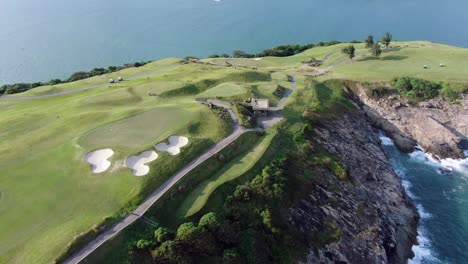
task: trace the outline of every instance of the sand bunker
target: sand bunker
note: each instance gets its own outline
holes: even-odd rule
[[[176,155],[180,154],[180,148],[186,146],[189,142],[188,138],[181,136],[175,135],[168,137],[168,140],[170,144],[163,143],[159,143],[155,145],[155,149],[159,151],[165,151],[169,153],[171,155]]]
[[[91,169],[93,173],[101,173],[105,171],[111,166],[111,162],[107,160],[111,157],[114,153],[112,149],[101,149],[89,153],[86,155],[84,160],[88,163],[92,165],[92,169]]]
[[[133,170],[133,174],[136,176],[144,176],[148,174],[150,170],[150,167],[144,164],[154,161],[158,158],[158,154],[156,152],[152,151],[146,151],[136,155],[130,156],[126,159],[125,163],[126,167],[127,167]]]
[[[262,60],[262,58],[255,58],[252,60],[258,61]]]

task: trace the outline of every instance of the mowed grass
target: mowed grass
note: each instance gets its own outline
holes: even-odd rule
[[[75,236],[102,222],[105,217],[111,216],[123,208],[130,208],[129,203],[136,204],[182,166],[228,134],[230,120],[224,121],[207,107],[196,102],[193,96],[161,98],[157,96],[148,96],[148,91],[174,90],[189,81],[210,78],[220,79],[233,72],[243,73],[242,71],[222,68],[209,71],[185,64],[162,73],[116,85],[59,97],[27,101],[1,101],[0,126],[0,187],[0,263],[51,263]],[[189,137],[190,144],[182,150],[182,155],[174,157],[162,152],[159,158],[151,164],[151,172],[145,177],[134,177],[130,170],[123,166],[126,157],[151,148],[156,143],[165,139],[172,134],[179,134]],[[109,170],[101,174],[92,174],[88,163],[83,162],[83,158],[88,152],[101,147],[111,147],[115,153],[110,159],[113,163]]]
[[[28,96],[43,95],[67,90],[89,86],[94,85],[107,83],[111,78],[116,80],[120,76],[126,78],[138,75],[143,74],[164,68],[177,63],[182,60],[178,58],[169,58],[149,63],[143,66],[136,68],[129,68],[125,69],[112,73],[96,76],[86,79],[73,82],[54,85],[47,85],[35,88],[20,94],[8,95],[11,96]]]
[[[114,215],[122,208],[129,209],[136,204],[174,172],[230,132],[225,122],[206,107],[193,100],[201,94],[210,92],[212,96],[243,96],[239,90],[256,86],[257,96],[266,97],[274,101],[272,93],[278,84],[289,87],[284,72],[271,73],[271,79],[254,80],[243,75],[247,70],[215,66],[190,64],[178,66],[163,72],[124,82],[74,94],[45,99],[28,101],[0,101],[0,246],[0,263],[50,263],[63,251],[65,246],[77,235],[87,231],[105,217]],[[406,75],[435,80],[467,81],[468,50],[426,42],[394,43],[401,46],[400,50],[385,52],[380,58],[366,57],[347,63],[340,49],[348,44],[312,49],[294,56],[283,58],[264,58],[259,61],[247,59],[232,59],[233,64],[239,63],[258,68],[265,74],[271,68],[288,71],[313,57],[321,59],[332,53],[323,68],[329,64],[338,65],[332,72],[319,78],[319,82],[308,83],[304,77],[297,76],[298,87],[308,87],[295,91],[283,114],[290,120],[300,120],[304,109],[302,102],[305,95],[313,99],[308,109],[317,115],[327,111],[319,106],[324,105],[335,114],[347,108],[337,83],[325,81],[330,78],[341,78],[363,80],[389,80],[394,77]],[[129,169],[123,168],[123,162],[127,156],[149,149],[172,134],[186,135],[191,140],[180,156],[172,157],[163,152],[151,165],[151,173],[145,177],[134,177]],[[237,177],[257,156],[249,153],[253,158],[239,157],[239,166],[235,163],[229,164],[196,189],[190,190],[190,202],[184,202],[179,212],[184,216],[202,208],[212,192],[231,179]],[[100,147],[112,147],[115,152],[110,170],[96,176],[90,172],[90,166],[82,161],[88,152]],[[54,87],[42,87],[17,95],[22,96],[45,94],[105,82],[110,76],[101,76],[99,80],[86,80]],[[179,88],[212,79],[214,84],[199,94],[178,93]],[[119,75],[138,74],[165,67],[177,61],[171,59],[150,64]],[[148,93],[163,94],[171,92],[172,96],[149,96]],[[365,54],[367,50],[358,45],[358,54]],[[421,68],[425,64],[431,68],[425,70]],[[438,67],[439,63],[444,63],[447,67]]]
[[[241,84],[230,82],[226,82],[228,83],[223,83],[216,86],[198,95],[200,97],[212,98],[217,97],[230,97],[247,93],[247,91]]]
[[[303,64],[303,62],[308,61],[312,58],[315,58],[320,60],[324,59],[328,55],[337,52],[341,51],[341,49],[350,44],[338,44],[333,46],[323,47],[316,47],[295,55],[287,57],[264,57],[259,60],[252,59],[236,58],[221,58],[209,59],[203,60],[216,64],[220,64],[224,65],[227,61],[228,62],[235,66],[241,65],[242,66],[262,68],[283,68],[299,66]]]
[[[179,215],[184,215],[185,217],[189,217],[195,214],[201,210],[208,200],[211,194],[220,186],[225,183],[233,180],[241,176],[250,170],[263,155],[276,135],[276,131],[272,130],[254,147],[248,152],[238,157],[227,164],[218,172],[208,179],[199,184],[187,197],[179,209]]]
[[[127,118],[101,126],[86,133],[78,140],[79,145],[87,149],[97,149],[111,146],[120,149],[127,149],[135,151],[142,146],[149,146],[158,142],[154,141],[162,136],[167,136],[170,132],[178,131],[189,124],[191,120],[197,120],[196,112],[176,106],[171,106],[167,107],[160,107],[141,113],[136,114]]]
[[[243,82],[242,86],[259,82],[270,83],[264,76],[258,81],[253,73],[245,70],[201,65],[180,65],[165,71],[129,81],[68,95],[27,101],[0,101],[0,181],[0,263],[50,263],[63,252],[66,246],[76,236],[89,230],[108,216],[123,216],[174,173],[213,144],[231,133],[231,121],[221,119],[216,112],[195,101],[197,94],[178,94],[178,90],[190,84],[208,80],[217,80],[215,86],[207,88],[207,92],[214,88],[220,94],[229,93],[233,83]],[[124,167],[124,161],[126,157],[152,148],[155,144],[165,139],[173,133],[189,137],[190,144],[183,148],[180,155],[173,157],[166,153],[159,153],[158,159],[150,164],[151,171],[146,177],[134,177],[130,169]],[[83,161],[84,156],[92,150],[110,147],[116,152],[110,159],[112,166],[103,174],[91,174],[90,165]],[[169,91],[173,92],[174,96],[149,96],[149,93],[161,94]],[[87,85],[90,80],[82,80],[82,84]],[[153,64],[161,66],[170,62]],[[18,95],[34,95],[30,92]],[[70,86],[63,89],[74,89]]]
[[[381,57],[376,57],[370,56],[362,58],[357,58],[353,62],[340,65],[335,68],[331,77],[336,78],[361,80],[362,81],[384,80],[388,81],[396,77],[409,76],[431,80],[441,81],[464,82],[468,81],[468,49],[461,48],[428,42],[406,42],[402,43],[396,42],[393,46],[400,46],[401,48],[397,50],[382,53]],[[428,70],[422,67],[427,64]],[[440,67],[441,62],[446,67]]]

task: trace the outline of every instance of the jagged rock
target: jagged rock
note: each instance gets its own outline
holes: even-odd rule
[[[357,103],[366,113],[374,125],[384,131],[394,140],[397,147],[404,152],[413,152],[416,142],[423,147],[424,150],[432,153],[441,158],[464,158],[462,143],[468,136],[468,103],[466,98],[462,98],[459,104],[452,104],[443,100],[442,98],[436,98],[419,103],[415,106],[409,106],[405,99],[391,95],[377,100],[366,95],[365,88],[358,84],[354,84],[357,86],[354,90]]]
[[[380,140],[376,135],[363,112],[356,110],[353,114],[345,115],[336,120],[323,122],[314,129],[314,139],[329,152],[338,157],[343,167],[346,167],[352,183],[345,183],[339,180],[328,170],[318,168],[316,172],[327,184],[311,186],[308,190],[310,194],[291,206],[288,212],[288,222],[291,227],[305,234],[315,234],[323,231],[326,227],[326,223],[334,222],[341,233],[339,240],[311,249],[306,259],[306,263],[364,263],[368,264],[377,263],[406,263],[408,258],[413,257],[412,245],[416,243],[418,215],[416,210],[405,193],[400,180],[393,170],[381,146]],[[335,201],[332,205],[329,201],[332,197]]]

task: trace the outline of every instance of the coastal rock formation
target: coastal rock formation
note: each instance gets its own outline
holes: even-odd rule
[[[336,120],[324,121],[314,127],[314,140],[338,159],[347,172],[347,180],[340,180],[330,171],[324,168],[314,168],[324,183],[308,187],[308,195],[302,198],[289,208],[288,217],[289,226],[303,234],[311,234],[315,237],[319,237],[322,245],[312,248],[307,257],[307,263],[406,263],[413,255],[411,248],[416,242],[418,218],[417,212],[403,188],[400,180],[393,170],[382,148],[380,140],[366,118],[365,113],[358,109],[351,114],[345,114]],[[323,230],[327,230],[334,235],[325,234]]]
[[[416,104],[411,104],[405,99],[397,95],[384,96],[377,99],[371,97],[367,95],[363,87],[357,84],[357,89],[354,88],[357,100],[372,122],[377,127],[383,130],[394,140],[397,147],[404,152],[412,152],[417,142],[426,151],[434,154],[441,158],[464,158],[463,149],[467,147],[468,125],[468,98],[465,97],[460,100],[460,104],[455,104],[447,102],[440,98],[433,99]]]

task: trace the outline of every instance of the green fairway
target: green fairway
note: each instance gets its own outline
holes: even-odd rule
[[[270,131],[257,145],[244,155],[242,155],[225,165],[221,170],[208,179],[199,184],[187,197],[178,210],[180,215],[185,215],[185,217],[191,216],[201,210],[208,200],[211,194],[220,186],[225,183],[233,180],[241,176],[252,168],[265,152],[276,135],[276,131]]]
[[[223,83],[212,88],[198,95],[200,97],[205,97],[209,98],[218,97],[229,97],[239,95],[246,93],[246,89],[239,84],[230,82],[226,82],[228,83]]]
[[[333,46],[323,47],[316,47],[295,55],[287,57],[265,57],[258,59],[234,58],[226,58],[206,59],[205,61],[217,64],[223,65],[228,62],[235,66],[240,65],[249,67],[266,68],[283,68],[296,66],[300,66],[303,62],[308,61],[312,58],[315,58],[321,60],[325,58],[329,54],[341,51],[341,49],[350,44],[338,44]]]
[[[233,124],[227,115],[195,101],[198,97],[223,98],[241,101],[253,96],[269,99],[272,106],[280,100],[274,93],[279,85],[290,89],[287,74],[295,74],[298,88],[288,101],[282,114],[289,121],[302,122],[303,114],[338,116],[341,110],[353,107],[343,99],[341,83],[329,79],[346,79],[366,81],[388,81],[395,77],[410,76],[439,81],[468,82],[468,50],[434,43],[420,42],[393,42],[394,49],[386,51],[379,57],[365,56],[370,52],[361,44],[355,44],[357,57],[352,62],[340,51],[350,43],[324,47],[317,47],[289,57],[265,57],[260,60],[246,59],[207,59],[203,61],[219,64],[214,65],[190,63],[177,65],[169,69],[164,69],[181,61],[175,58],[153,62],[138,68],[125,69],[119,72],[70,83],[36,88],[23,93],[5,96],[29,96],[49,94],[107,82],[109,78],[126,77],[148,73],[153,73],[143,77],[76,93],[34,100],[0,102],[0,263],[51,263],[76,236],[103,222],[106,217],[121,218],[182,167],[231,133]],[[255,135],[255,141],[240,141],[245,145],[225,163],[211,157],[214,173],[198,179],[176,205],[169,209],[183,217],[194,215],[202,209],[214,191],[226,187],[225,183],[237,179],[251,169],[267,150],[275,135],[275,131],[269,131],[259,144],[252,143],[260,139]],[[130,169],[124,167],[125,157],[148,150],[172,134],[178,134],[189,138],[189,143],[177,157],[160,152],[158,159],[150,164],[151,172],[144,177],[134,177]],[[108,170],[100,174],[91,174],[90,165],[82,161],[88,152],[102,148],[112,148],[115,153],[109,160],[113,163]],[[320,68],[331,71],[313,80],[300,74],[315,72],[310,68],[302,65],[313,57],[326,60]],[[227,62],[243,67],[221,67]],[[254,145],[249,152],[244,153],[250,145]],[[438,67],[442,63],[447,67]]]
[[[168,66],[173,65],[179,62],[181,60],[178,58],[169,58],[167,59],[161,60],[149,63],[143,66],[136,68],[129,68],[125,69],[112,73],[110,73],[86,79],[73,82],[54,85],[48,85],[35,88],[23,93],[19,94],[9,95],[12,96],[26,96],[43,95],[67,90],[89,86],[99,84],[108,83],[110,78],[116,80],[120,76],[126,78],[153,71],[161,69]]]

